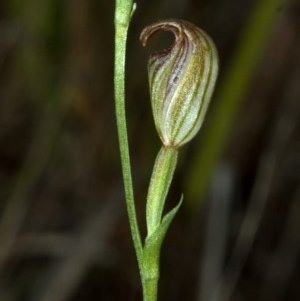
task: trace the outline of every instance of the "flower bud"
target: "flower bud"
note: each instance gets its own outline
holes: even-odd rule
[[[154,118],[155,125],[163,144],[168,147],[172,147],[177,148],[189,141],[196,135],[202,125],[207,108],[212,95],[216,80],[218,71],[218,56],[214,43],[206,33],[194,25],[184,20],[172,20],[161,21],[144,28],[140,37],[143,46],[145,46],[150,36],[160,30],[171,31],[175,36],[175,41],[170,49],[160,51],[151,55],[148,62],[148,70],[151,102]]]

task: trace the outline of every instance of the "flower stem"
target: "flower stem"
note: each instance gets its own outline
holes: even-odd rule
[[[165,201],[174,173],[177,161],[178,153],[176,149],[162,146],[158,154],[154,166],[150,182],[147,200],[146,210],[147,230],[147,235],[143,251],[143,263],[141,272],[142,276],[144,301],[157,301],[158,285],[160,271],[159,264],[161,246],[166,232],[180,205],[180,204],[163,217],[163,210]]]
[[[147,226],[148,236],[150,236],[156,229],[160,225],[165,201],[174,173],[177,162],[178,153],[177,149],[163,146],[160,150],[157,156],[153,170],[152,174],[147,198],[146,213]]]
[[[127,208],[133,241],[139,265],[141,265],[142,253],[142,246],[138,224],[136,214],[134,199],[131,170],[129,151],[128,138],[125,111],[125,68],[126,46],[128,28],[134,7],[132,0],[116,0],[115,19],[115,59],[114,74],[115,96],[115,103],[117,124],[120,152],[121,160],[124,184]]]
[[[146,279],[144,283],[143,291],[144,301],[157,301],[158,289],[158,283],[159,277],[157,277],[153,279]]]

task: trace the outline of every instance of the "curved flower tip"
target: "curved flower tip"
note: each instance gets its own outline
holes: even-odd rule
[[[147,43],[148,39],[155,33],[160,30],[171,31],[175,37],[175,41],[170,49],[160,51],[151,55],[148,62],[148,70],[151,101],[155,125],[163,144],[168,147],[173,147],[177,148],[189,141],[197,134],[203,122],[214,88],[218,72],[218,55],[214,44],[210,37],[203,31],[191,23],[183,20],[170,19],[158,22],[146,27],[142,32],[140,38],[144,47]]]

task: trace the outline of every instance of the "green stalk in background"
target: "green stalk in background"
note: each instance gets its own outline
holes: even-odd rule
[[[225,146],[229,133],[234,121],[235,116],[244,97],[247,92],[263,50],[268,41],[272,26],[278,14],[278,9],[284,4],[285,0],[259,0],[257,3],[249,20],[241,34],[241,39],[235,55],[233,55],[233,62],[229,64],[230,68],[224,77],[224,81],[218,91],[215,110],[212,112],[209,124],[199,147],[199,151],[195,152],[195,156],[191,161],[191,165],[187,172],[185,179],[185,185],[188,200],[194,202],[190,204],[193,208],[201,203],[198,200],[203,198],[214,166],[217,160]]]

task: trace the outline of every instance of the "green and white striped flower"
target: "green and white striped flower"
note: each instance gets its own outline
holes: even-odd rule
[[[218,55],[214,44],[210,37],[203,31],[194,25],[184,20],[175,20],[172,19],[158,22],[146,27],[142,32],[140,38],[144,47],[149,37],[160,30],[171,31],[175,36],[175,41],[172,48],[155,53],[150,56],[148,63],[149,82],[152,108],[156,127],[163,144],[167,147],[178,148],[192,139],[198,132],[203,122],[214,88],[218,72]]]

